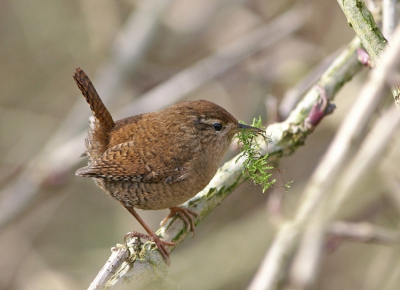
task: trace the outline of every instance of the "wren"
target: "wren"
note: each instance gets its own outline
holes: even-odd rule
[[[182,218],[190,231],[194,232],[194,217],[198,215],[192,210],[178,206],[191,198],[205,188],[215,174],[222,159],[236,133],[243,129],[261,131],[259,129],[239,123],[232,115],[223,108],[207,100],[186,101],[177,103],[160,111],[141,114],[115,121],[103,103],[90,80],[83,70],[77,68],[73,77],[91,109],[90,127],[86,140],[86,149],[82,156],[89,156],[88,166],[78,169],[75,175],[93,178],[98,187],[117,200],[136,218],[149,235],[133,232],[127,235],[145,238],[155,243],[164,259],[169,263],[169,252],[166,247],[175,243],[163,241],[151,230],[136,212],[135,208],[146,210],[170,209],[170,213],[162,224],[169,218],[177,214]]]

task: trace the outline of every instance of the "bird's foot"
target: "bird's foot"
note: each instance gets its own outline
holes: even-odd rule
[[[150,233],[149,234],[149,235],[134,231],[127,233],[124,238],[125,244],[129,238],[130,239],[131,239],[136,237],[150,241],[154,242],[156,245],[159,251],[169,267],[170,264],[170,259],[169,257],[170,253],[166,247],[169,246],[175,246],[176,244],[172,242],[162,241],[154,232]]]
[[[161,226],[165,224],[166,223],[168,219],[173,217],[177,214],[184,222],[186,226],[192,233],[192,239],[195,235],[195,229],[194,218],[198,216],[198,213],[190,209],[182,207],[170,207],[170,212],[166,218],[164,218],[160,224]]]

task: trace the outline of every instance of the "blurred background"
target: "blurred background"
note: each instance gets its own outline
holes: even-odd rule
[[[296,84],[309,77],[306,87],[327,67],[323,63],[348,43],[354,35],[336,1],[245,0],[173,0],[169,1],[101,0],[60,0],[14,1],[0,0],[0,56],[1,60],[0,73],[0,289],[86,289],[109,256],[111,247],[121,242],[128,231],[144,231],[132,216],[115,201],[108,197],[89,179],[75,177],[74,172],[87,162],[80,155],[84,149],[84,141],[90,110],[71,77],[76,67],[81,67],[89,76],[115,119],[154,110],[179,100],[206,99],[223,106],[238,119],[251,123],[252,119],[261,115],[266,124],[284,119],[284,113],[278,114],[279,104]],[[273,175],[277,180],[275,187],[264,193],[250,182],[244,183],[198,226],[195,238],[186,240],[171,255],[170,277],[184,289],[245,289],[267,250],[279,221],[292,215],[302,189],[329,143],[364,79],[364,72],[348,83],[336,98],[337,111],[323,121],[302,147],[291,156],[282,159]],[[398,247],[343,242],[340,246],[324,254],[316,289],[381,289],[388,271],[398,258]],[[394,170],[395,151],[389,154],[378,171],[360,191],[363,197],[349,205],[346,218],[354,221],[365,220],[388,227],[397,226],[400,206],[383,176]],[[296,11],[293,18],[306,20],[287,31],[284,24],[276,33],[276,41],[266,46],[262,37],[253,44],[247,37],[289,11]],[[154,88],[183,72],[200,66],[206,60],[213,64],[208,69],[182,83],[174,82],[171,90],[156,98]],[[240,43],[241,56],[226,67],[212,58],[231,47]],[[139,211],[144,220],[155,230],[168,211]],[[237,147],[233,145],[225,160],[238,153]],[[178,95],[192,81],[199,84]],[[282,185],[292,181],[291,188],[286,192]],[[154,98],[148,101],[144,98],[151,93]],[[286,20],[287,26],[294,24]]]

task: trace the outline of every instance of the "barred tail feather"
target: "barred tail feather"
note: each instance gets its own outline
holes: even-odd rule
[[[81,68],[77,68],[73,76],[74,79],[90,107],[92,111],[93,116],[97,119],[104,130],[108,131],[113,128],[115,124],[113,120],[111,115],[105,106],[98,94],[89,78]]]
[[[102,155],[107,148],[109,135],[109,131],[113,128],[115,124],[110,113],[105,106],[98,94],[89,78],[81,68],[77,68],[73,76],[74,79],[90,107],[92,111],[93,117],[90,118],[90,127],[86,141],[86,152],[82,156],[88,155],[91,161],[96,159]]]

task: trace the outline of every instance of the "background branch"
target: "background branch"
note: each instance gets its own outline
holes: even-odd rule
[[[358,242],[376,243],[383,244],[391,244],[400,242],[400,232],[391,230],[377,226],[375,226],[365,222],[357,223],[341,222],[337,221],[332,223],[329,227],[329,233],[335,236],[340,239],[353,241]]]
[[[388,41],[391,41],[392,35],[396,27],[398,22],[396,5],[397,1],[395,0],[383,0],[382,3],[382,30],[383,34]]]

